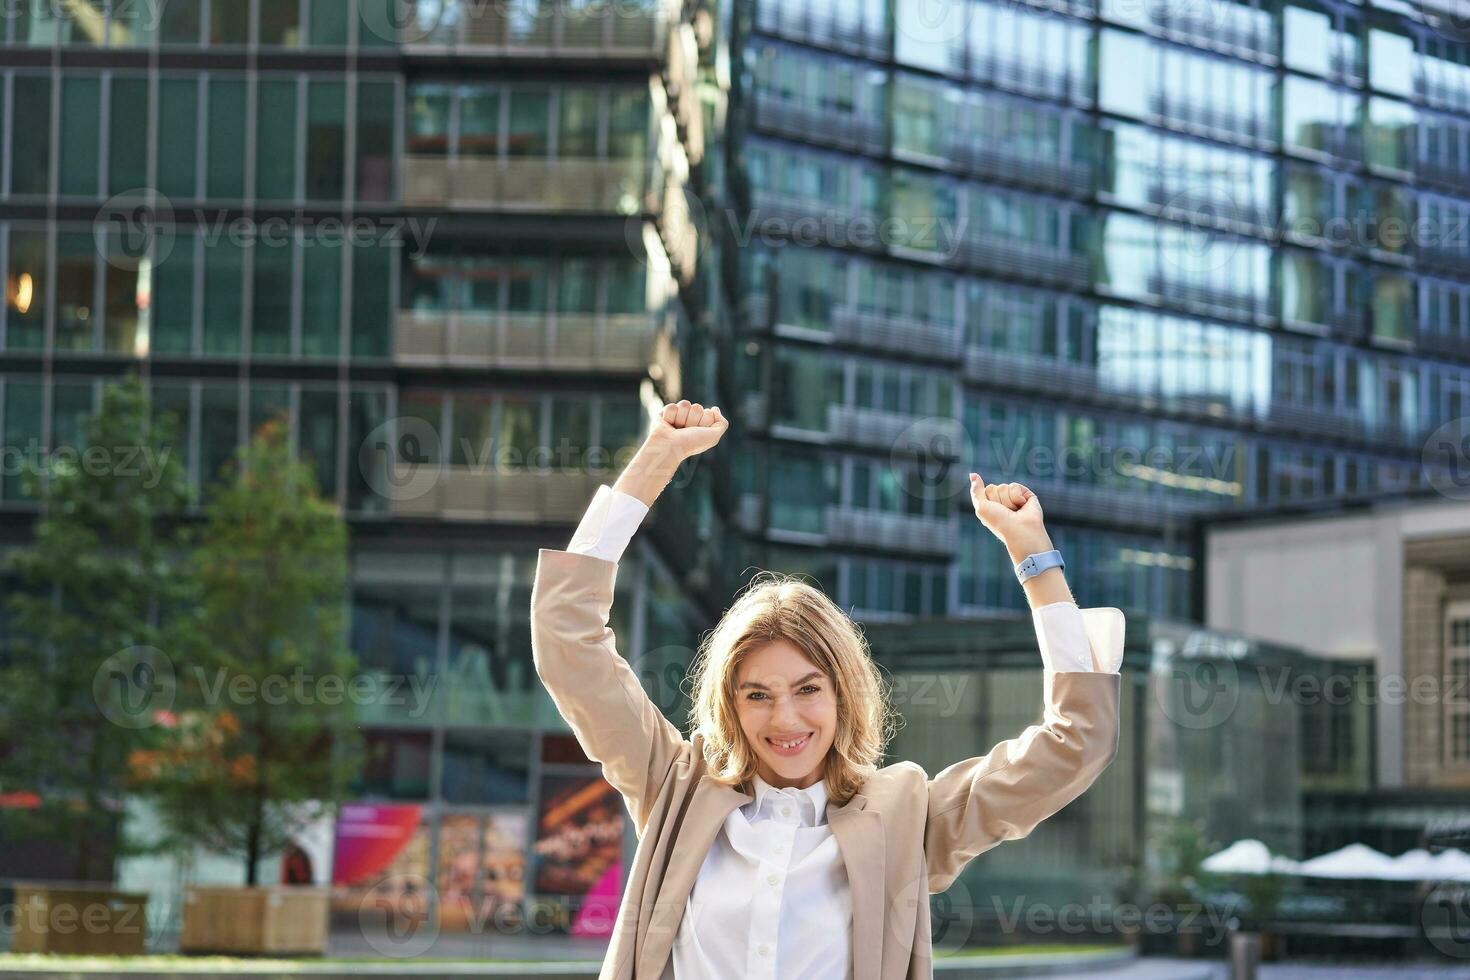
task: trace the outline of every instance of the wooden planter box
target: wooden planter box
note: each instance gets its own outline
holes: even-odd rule
[[[11,952],[95,955],[141,955],[145,950],[147,937],[146,894],[122,892],[110,887],[79,884],[17,881],[14,885],[14,925],[11,943]]]
[[[320,955],[326,952],[328,932],[329,889],[309,886],[190,886],[185,889],[180,953],[201,953]]]

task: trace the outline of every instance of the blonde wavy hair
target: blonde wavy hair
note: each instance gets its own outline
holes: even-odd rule
[[[847,802],[876,770],[896,725],[888,692],[861,630],[824,592],[794,575],[767,571],[758,573],[701,643],[690,673],[693,684],[690,733],[704,736],[703,754],[714,779],[730,786],[749,785],[755,775],[757,758],[740,725],[735,702],[736,671],[747,655],[773,641],[787,640],[831,679],[837,704],[837,724],[834,742],[824,762],[828,796],[839,804]]]

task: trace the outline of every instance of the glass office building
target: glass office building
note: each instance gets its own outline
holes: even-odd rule
[[[697,641],[753,566],[806,571],[875,632],[875,648],[908,697],[894,754],[940,769],[959,745],[983,748],[1033,722],[1041,683],[1029,621],[998,625],[1025,605],[1007,560],[962,496],[966,469],[1035,487],[1079,601],[1131,612],[1125,751],[1085,802],[984,863],[985,887],[1073,897],[1138,861],[1148,812],[1195,814],[1223,795],[1279,804],[1268,818],[1284,845],[1301,826],[1286,765],[1279,785],[1201,782],[1213,741],[1149,749],[1169,728],[1150,720],[1153,622],[1191,616],[1192,516],[1206,510],[1392,490],[1417,483],[1422,435],[1465,410],[1470,383],[1470,252],[1464,242],[1379,235],[1391,218],[1451,223],[1470,203],[1470,50],[1397,7],[1216,4],[1187,18],[1164,6],[863,0],[668,4],[662,0],[166,0],[21,0],[0,47],[0,429],[5,447],[33,452],[74,444],[105,380],[141,370],[160,410],[183,421],[180,451],[201,494],[256,424],[286,410],[294,445],[352,524],[353,647],[367,671],[418,680],[426,698],[373,706],[362,720],[370,757],[345,825],[400,841],[392,863],[343,873],[369,891],[396,876],[428,879],[460,924],[536,894],[574,897],[595,888],[619,857],[619,812],[534,677],[526,618],[537,547],[563,547],[598,483],[611,480],[639,438],[641,405],[685,396],[731,409],[730,446],[664,496],[620,568],[612,625],[662,709],[682,721],[681,678]],[[5,540],[23,541],[36,507],[9,470],[0,475]],[[1335,773],[1363,742],[1321,762]],[[1362,218],[1344,239],[1329,218]]]
[[[608,824],[596,768],[581,755],[533,672],[527,613],[537,547],[563,548],[599,482],[611,482],[640,437],[642,407],[694,385],[698,253],[667,203],[697,196],[706,177],[705,117],[721,108],[707,13],[658,0],[396,3],[392,0],[85,0],[79,4],[23,0],[0,29],[0,262],[6,289],[0,325],[0,426],[6,447],[35,456],[76,442],[105,382],[135,370],[146,376],[157,409],[182,421],[179,450],[202,497],[255,425],[285,410],[295,448],[351,522],[353,606],[351,643],[366,670],[419,681],[427,695],[371,707],[364,718],[369,760],[357,791],[362,804],[413,822],[394,870],[423,876],[470,903],[494,903],[534,891],[573,895],[608,854],[606,825],[579,864],[556,846],[595,819]],[[701,475],[657,511],[620,571],[616,626],[627,650],[654,650],[640,668],[653,672],[707,621],[688,584],[709,476]],[[0,483],[6,538],[24,541],[36,506],[10,471]]]
[[[1003,550],[969,512],[965,472],[1035,488],[1082,603],[1182,619],[1198,616],[1191,518],[1213,511],[1387,493],[1423,485],[1422,448],[1430,431],[1470,409],[1469,44],[1431,5],[1303,0],[1185,4],[1099,0],[750,2],[739,16],[739,167],[751,241],[730,273],[740,295],[731,373],[752,424],[739,518],[773,565],[810,570],[863,617],[976,616],[1025,605]]]

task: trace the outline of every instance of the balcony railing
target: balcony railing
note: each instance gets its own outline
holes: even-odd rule
[[[834,337],[843,342],[895,352],[910,353],[950,361],[959,360],[961,343],[958,331],[954,326],[940,327],[919,319],[887,314],[862,312],[848,308],[832,310],[831,324]]]
[[[658,185],[656,166],[646,162],[581,159],[548,160],[540,159],[451,158],[408,154],[404,159],[404,201],[405,205],[481,207],[619,214],[657,213],[659,199],[651,190]]]
[[[827,405],[826,432],[833,440],[902,455],[937,456],[943,458],[958,458],[963,449],[963,426],[957,419],[939,416],[921,416],[847,405]]]
[[[1207,217],[1213,217],[1223,221],[1243,223],[1263,227],[1271,227],[1269,211],[1250,202],[1233,196],[1228,186],[1218,187],[1205,186],[1190,188],[1156,180],[1149,185],[1148,196],[1149,202],[1163,208],[1176,209]]]
[[[956,132],[944,136],[942,151],[945,157],[967,173],[1049,190],[1086,195],[1091,191],[1094,180],[1094,168],[1085,162],[1046,160],[995,149],[983,134]]]
[[[951,521],[943,518],[887,513],[841,505],[829,505],[825,510],[825,522],[828,539],[833,543],[886,549],[924,555],[949,556],[955,552],[957,535]]]
[[[818,10],[807,4],[797,5],[780,3],[776,0],[760,0],[756,18],[756,29],[773,33],[789,39],[810,43],[834,50],[880,58],[887,53],[891,37],[889,31],[837,16],[830,10]]]
[[[1003,241],[996,239],[965,239],[957,244],[955,260],[963,266],[1020,278],[1073,285],[1080,288],[1090,285],[1092,280],[1092,264],[1089,258],[1064,252],[1056,248],[1015,240]]]
[[[395,360],[402,364],[442,366],[480,366],[642,372],[653,360],[661,322],[657,314],[596,315],[592,314],[507,314],[402,310],[396,318]]]
[[[753,100],[756,126],[763,130],[794,139],[805,139],[846,148],[881,150],[886,144],[886,127],[881,119],[868,118],[852,111],[831,110],[795,103],[781,98],[770,92],[757,91]]]
[[[414,15],[397,29],[397,41],[411,51],[535,56],[539,58],[559,56],[651,59],[662,55],[670,17],[666,5],[636,5],[624,2],[569,3],[528,0],[450,0],[436,4],[416,4]]]
[[[483,467],[473,466],[395,463],[392,485],[402,489],[389,495],[389,510],[394,517],[428,517],[534,523],[577,521],[600,484],[608,479],[608,474],[577,470],[510,470],[497,468],[488,461]]]
[[[1264,315],[1266,311],[1266,299],[1243,288],[1239,289],[1224,288],[1196,283],[1155,272],[1148,278],[1148,290],[1168,303],[1226,309],[1249,315]]]
[[[764,232],[792,234],[794,222],[803,222],[799,232],[804,241],[816,237],[829,244],[843,246],[870,244],[879,246],[883,216],[871,211],[864,212],[842,200],[824,201],[789,195],[763,188],[755,188],[752,192],[753,217]]]
[[[1269,142],[1274,138],[1268,120],[1163,92],[1155,92],[1150,99],[1150,110],[1163,118],[1190,126],[1198,127],[1232,136],[1262,142]]]
[[[1250,51],[1259,56],[1272,57],[1275,47],[1269,22],[1257,24],[1231,23],[1221,13],[1230,10],[1229,6],[1218,8],[1211,4],[1185,5],[1170,3],[1156,3],[1149,8],[1149,20],[1161,31],[1212,45],[1226,45]]]
[[[1089,103],[1091,98],[1091,87],[1086,75],[1060,71],[1032,62],[992,57],[988,52],[960,50],[954,52],[951,59],[954,70],[970,78],[990,82],[1003,89],[1031,94],[1040,94],[1084,104]]]

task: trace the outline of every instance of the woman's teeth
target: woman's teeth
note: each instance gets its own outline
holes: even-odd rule
[[[804,746],[811,736],[808,734],[792,740],[783,740],[767,739],[776,747],[787,751],[798,749]]]

